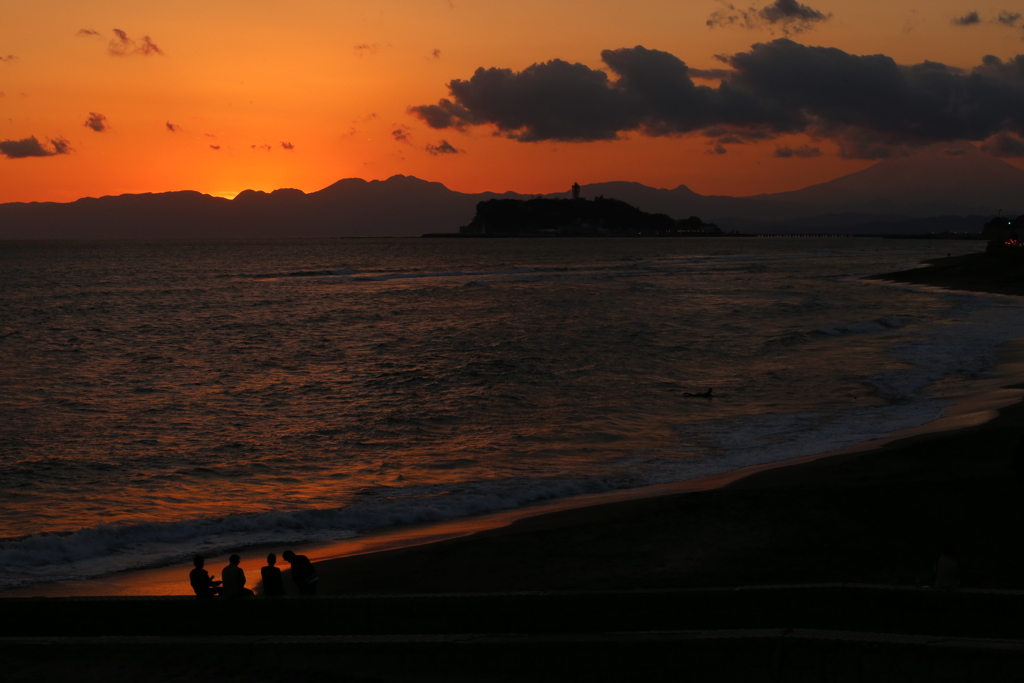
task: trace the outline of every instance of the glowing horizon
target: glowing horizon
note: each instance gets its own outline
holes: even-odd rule
[[[1015,123],[984,128],[973,121],[913,141],[895,131],[813,111],[815,125],[743,124],[741,116],[715,114],[691,128],[640,112],[634,121],[593,132],[568,130],[547,137],[515,124],[525,102],[495,103],[506,91],[481,90],[484,104],[440,125],[423,112],[453,96],[449,83],[470,83],[479,69],[520,74],[559,59],[587,78],[606,76],[613,95],[631,94],[605,53],[684,61],[696,86],[715,91],[732,56],[758,57],[764,45],[787,38],[800,46],[831,48],[854,59],[881,54],[906,68],[931,62],[947,65],[951,74],[992,67],[985,55],[995,55],[1008,73],[1016,55],[1024,52],[1024,20],[1001,4],[989,1],[969,7],[943,0],[918,11],[909,1],[849,3],[832,0],[753,2],[740,8],[711,0],[684,4],[660,0],[623,4],[607,0],[511,3],[395,0],[297,0],[286,7],[265,0],[206,3],[188,0],[165,9],[112,0],[85,7],[70,0],[12,1],[0,37],[0,201],[72,201],[81,197],[186,190],[231,198],[246,189],[269,191],[290,186],[310,193],[347,177],[381,180],[400,174],[438,182],[459,192],[508,191],[530,194],[564,191],[569,184],[629,180],[664,189],[684,185],[698,193],[740,196],[797,189],[864,169],[890,150],[894,155],[941,138],[970,141],[1019,166],[1024,150]],[[681,126],[663,135],[657,126]]]

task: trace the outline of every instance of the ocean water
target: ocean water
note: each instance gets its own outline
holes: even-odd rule
[[[860,279],[868,274],[912,267],[926,258],[981,250],[982,243],[916,240],[697,238],[560,240],[323,240],[204,242],[0,243],[0,588],[109,573],[257,544],[341,539],[384,527],[469,516],[540,500],[683,479],[842,448],[937,419],[955,394],[991,371],[999,343],[1024,335],[1024,305],[1009,297],[922,290]]]

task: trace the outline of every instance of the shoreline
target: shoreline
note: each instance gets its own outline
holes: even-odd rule
[[[341,540],[307,544],[297,543],[290,547],[317,563],[325,593],[344,591],[337,576],[348,572],[350,563],[366,564],[369,555],[386,561],[435,546],[440,548],[481,539],[589,524],[630,515],[630,508],[642,508],[661,499],[670,500],[695,494],[759,487],[764,476],[785,479],[790,471],[825,460],[876,456],[905,442],[940,438],[944,435],[985,427],[1010,409],[1024,416],[1024,337],[1007,343],[1000,351],[1000,361],[993,369],[994,376],[976,382],[982,389],[966,396],[959,396],[940,419],[895,432],[884,438],[867,441],[838,450],[758,464],[692,479],[542,501],[507,510],[445,521],[388,528]],[[149,568],[133,569],[88,579],[37,584],[1,591],[0,597],[170,596],[191,594],[187,581],[190,562]],[[258,582],[265,552],[276,552],[280,558],[283,547],[275,546],[251,546],[238,549],[251,588]],[[215,575],[226,561],[227,554],[207,557],[207,568]]]
[[[421,590],[448,590],[452,585],[430,588],[395,570],[395,566],[428,556],[463,553],[466,548],[503,542],[533,534],[546,534],[609,523],[642,516],[653,509],[685,507],[688,499],[716,497],[722,498],[742,491],[788,489],[801,480],[813,482],[821,473],[844,465],[814,466],[821,462],[846,463],[876,460],[891,452],[904,450],[918,443],[958,439],[971,432],[1006,429],[1004,423],[1024,421],[1024,385],[1016,384],[1024,380],[1024,339],[1016,339],[1003,346],[993,376],[972,382],[972,394],[952,398],[955,402],[941,419],[836,451],[767,463],[689,480],[546,501],[494,513],[436,523],[386,529],[339,541],[291,546],[319,564],[323,593],[382,590],[382,582],[368,580],[369,574],[392,575],[390,584],[400,589],[418,585]],[[127,571],[86,580],[46,583],[0,592],[3,597],[45,596],[190,595],[187,579],[190,563]],[[940,281],[949,268],[945,263],[938,274],[929,268],[872,276],[868,278],[931,286],[947,286]],[[279,554],[283,548],[257,546],[240,549],[250,585],[257,583],[264,553],[271,549]],[[226,558],[210,557],[207,567],[216,574]],[[963,261],[979,255],[937,260],[937,262]],[[1012,292],[983,290],[994,295]],[[931,273],[931,281],[920,272]],[[361,584],[353,576],[364,576]],[[503,589],[498,580],[494,589]]]

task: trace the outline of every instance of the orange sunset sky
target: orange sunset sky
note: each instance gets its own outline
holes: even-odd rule
[[[784,100],[786,126],[766,119],[776,89],[784,90],[798,68],[755,72],[765,44],[787,47],[801,65],[799,45],[838,49],[813,55],[883,55],[903,67],[937,61],[965,79],[990,54],[1007,63],[1024,50],[1024,9],[1007,2],[885,0],[733,3],[669,0],[181,0],[171,3],[62,0],[4,0],[0,24],[0,201],[68,201],[85,196],[192,189],[229,198],[244,189],[293,187],[312,192],[347,176],[381,180],[395,174],[414,175],[465,192],[512,190],[527,193],[562,191],[572,184],[630,179],[661,188],[685,184],[703,194],[743,195],[794,189],[852,172],[887,154],[901,154],[927,143],[969,138],[1016,163],[1020,146],[1017,125],[999,121],[945,127],[917,120],[932,112],[916,112],[888,128],[878,122],[892,113],[875,110],[851,123],[841,92],[796,124],[791,120],[804,100]],[[675,119],[649,111],[660,95],[672,91],[658,80],[651,86],[624,84],[601,51],[645,47],[620,55],[644,58],[645,73],[679,73],[678,59],[691,69],[677,86],[689,93],[689,81],[718,98],[698,122],[686,118],[687,101],[668,105]],[[469,83],[477,69],[508,69],[510,77],[555,59],[582,66],[554,79],[552,65],[491,87]],[[762,110],[752,124],[736,113],[746,105],[720,95],[742,91],[743,82],[722,71],[747,67]],[[963,106],[984,119],[990,101],[969,91]],[[1000,94],[1011,109],[1021,84],[1008,74]],[[836,74],[827,71],[821,83],[801,84],[804,93],[836,84]],[[457,79],[473,86],[462,102],[448,88]],[[576,77],[596,85],[575,94]],[[747,54],[755,65],[746,67],[729,56]],[[603,116],[609,101],[626,113]],[[585,127],[592,114],[608,125]]]

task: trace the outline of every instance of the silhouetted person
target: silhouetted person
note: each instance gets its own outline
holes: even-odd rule
[[[239,565],[240,559],[239,555],[234,554],[229,557],[229,563],[222,571],[222,581],[223,585],[221,593],[222,597],[231,599],[232,598],[250,597],[254,595],[253,591],[245,587],[246,579],[244,572]]]
[[[1021,436],[1016,443],[1013,455],[1013,467],[1018,481],[1024,481],[1024,436]]]
[[[291,564],[292,577],[301,595],[315,595],[319,578],[308,557],[301,555],[297,555],[290,550],[285,550],[282,557]]]
[[[960,573],[960,564],[956,555],[952,548],[944,548],[936,562],[934,569],[934,575],[933,588],[947,590],[956,589],[959,585]]]
[[[263,587],[263,593],[265,597],[276,597],[285,595],[282,573],[280,569],[275,566],[277,557],[274,553],[270,553],[267,557],[267,566],[261,568],[261,572]]]
[[[201,599],[211,598],[221,593],[221,582],[214,580],[204,568],[204,558],[200,555],[195,555],[193,562],[195,567],[189,574],[190,584],[197,597]]]

